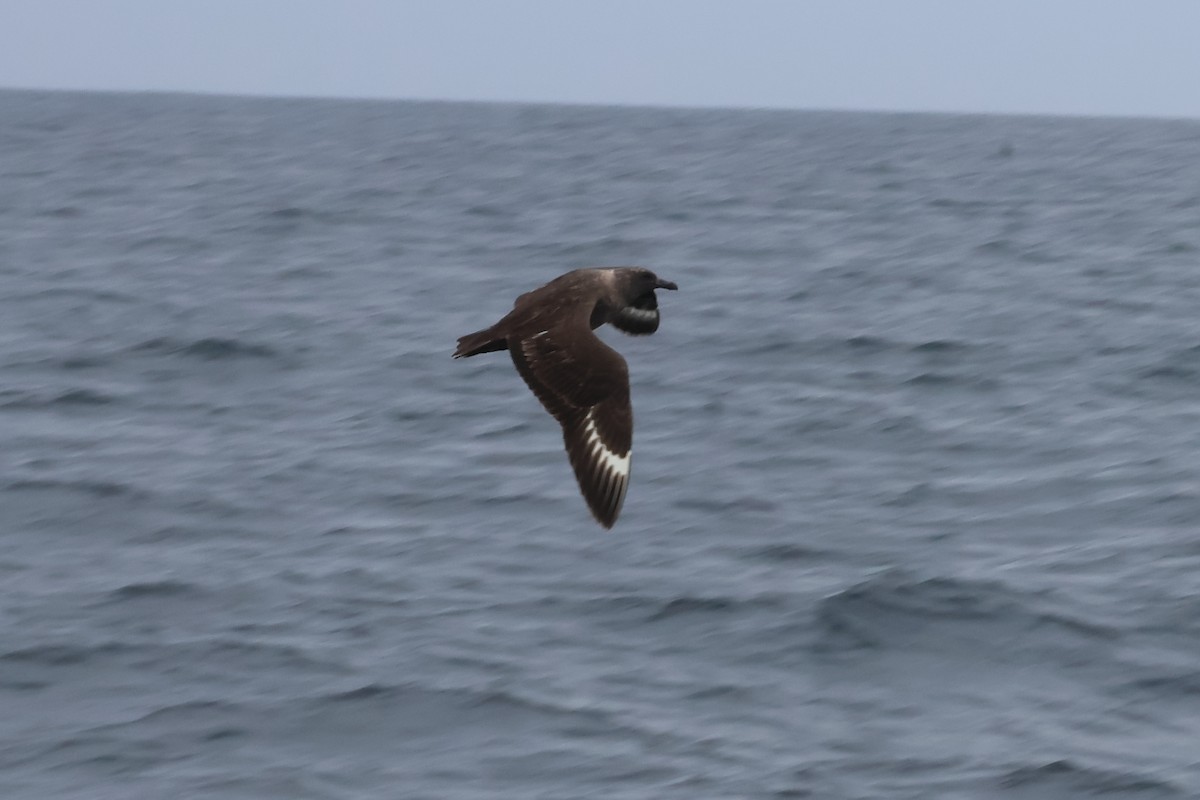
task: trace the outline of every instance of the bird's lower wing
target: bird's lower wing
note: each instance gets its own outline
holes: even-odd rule
[[[537,332],[510,346],[510,354],[519,373],[544,406],[562,425],[565,446],[582,493],[596,519],[606,527],[611,527],[619,515],[629,482],[633,420],[629,397],[628,371],[624,359],[587,329],[569,332],[549,330]],[[570,349],[562,344],[569,338]]]

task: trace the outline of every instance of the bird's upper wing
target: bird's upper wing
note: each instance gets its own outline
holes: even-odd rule
[[[582,493],[593,515],[604,527],[611,527],[619,515],[627,489],[630,473],[633,421],[629,395],[628,368],[623,358],[594,335],[582,320],[575,320],[562,327],[535,331],[516,342],[510,342],[509,350],[517,370],[544,406],[562,426],[566,449]]]
[[[659,327],[660,317],[655,293],[651,291],[638,297],[629,304],[609,316],[609,321],[620,330],[630,335],[645,335],[654,333]]]

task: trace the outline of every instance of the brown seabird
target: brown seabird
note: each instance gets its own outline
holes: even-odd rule
[[[455,358],[508,349],[517,370],[547,411],[560,423],[568,456],[589,509],[600,524],[610,529],[619,515],[629,481],[633,425],[627,365],[623,357],[591,332],[607,322],[629,335],[647,335],[657,331],[660,319],[655,289],[677,290],[677,284],[658,278],[652,271],[637,267],[575,269],[516,299],[513,310],[492,327],[459,338]]]

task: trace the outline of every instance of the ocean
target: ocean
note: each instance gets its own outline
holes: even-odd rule
[[[0,796],[9,799],[246,798],[451,800],[858,798],[1200,798],[1200,122],[1157,120],[588,107],[1,91],[0,96]],[[517,296],[574,267],[643,264],[681,288],[661,294],[662,328],[651,338],[599,331],[629,361],[636,425],[632,482],[620,522],[607,532],[590,519],[563,453],[560,433],[501,352],[452,362],[455,338],[499,320]]]

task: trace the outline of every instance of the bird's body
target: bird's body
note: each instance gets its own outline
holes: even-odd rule
[[[597,521],[610,528],[619,514],[629,481],[633,424],[627,367],[623,358],[591,332],[606,322],[633,336],[656,332],[659,322],[655,289],[676,289],[676,284],[661,280],[649,270],[635,267],[577,269],[517,298],[512,311],[490,328],[459,338],[455,358],[508,349],[517,370],[546,409],[562,426],[566,449],[584,497]]]

